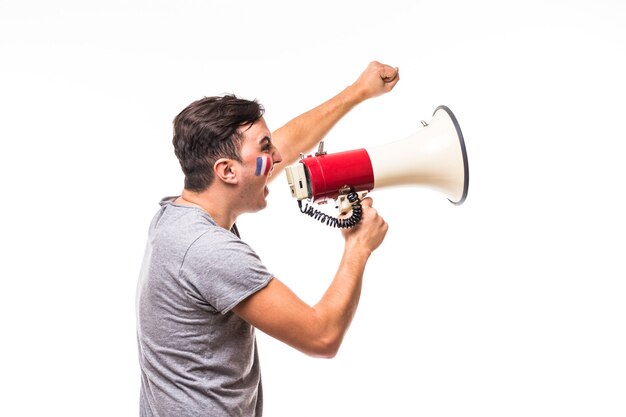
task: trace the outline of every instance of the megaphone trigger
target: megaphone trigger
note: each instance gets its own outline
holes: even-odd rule
[[[336,201],[340,214],[347,214],[352,208],[353,203],[348,200],[347,194],[342,194],[338,196]],[[362,201],[368,193],[368,191],[360,191],[356,192],[359,201]]]

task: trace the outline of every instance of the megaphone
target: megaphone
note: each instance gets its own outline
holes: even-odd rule
[[[457,119],[448,107],[441,105],[436,108],[429,123],[422,121],[422,127],[415,133],[403,139],[368,149],[359,149],[329,154],[323,151],[323,141],[315,156],[302,156],[299,162],[286,168],[286,175],[292,194],[298,201],[301,211],[331,226],[343,228],[355,226],[360,220],[361,211],[360,200],[370,191],[387,187],[416,185],[430,188],[444,194],[450,202],[456,205],[462,204],[467,197],[469,182],[469,171],[467,154],[464,139]],[[303,209],[302,202],[305,198],[314,203],[323,203],[332,199],[336,200],[341,213],[353,212],[352,217],[345,219],[337,219],[308,205]]]

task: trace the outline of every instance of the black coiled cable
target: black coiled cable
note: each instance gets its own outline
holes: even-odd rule
[[[358,224],[362,217],[362,208],[361,203],[356,192],[350,192],[347,196],[348,201],[351,202],[352,214],[349,218],[343,219],[339,219],[324,213],[307,204],[303,210],[301,199],[297,201],[301,212],[331,227],[344,228],[349,228]]]

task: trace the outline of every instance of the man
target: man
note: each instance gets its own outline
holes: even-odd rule
[[[300,154],[314,147],[345,114],[362,101],[390,91],[399,80],[398,69],[373,61],[354,83],[330,100],[292,120],[272,134],[263,119],[263,109],[258,103],[229,95],[198,100],[182,111],[174,120],[174,148],[185,176],[185,186],[180,197],[165,198],[152,222],[137,291],[137,330],[141,376],[140,412],[142,416],[262,416],[262,389],[254,329],[258,329],[309,355],[329,358],[335,355],[355,313],[360,295],[363,272],[369,256],[383,242],[388,226],[372,206],[371,198],[363,199],[363,219],[355,228],[342,231],[345,242],[344,254],[334,278],[320,301],[313,306],[307,305],[267,270],[253,250],[239,238],[235,223],[240,214],[258,211],[266,207],[267,185],[285,166],[295,162]]]

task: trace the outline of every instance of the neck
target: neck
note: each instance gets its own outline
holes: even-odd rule
[[[237,216],[230,211],[225,205],[226,199],[215,198],[211,197],[211,193],[207,190],[199,193],[184,189],[179,198],[175,201],[179,204],[197,207],[201,208],[210,215],[213,220],[220,226],[229,231],[233,226],[236,220]]]

